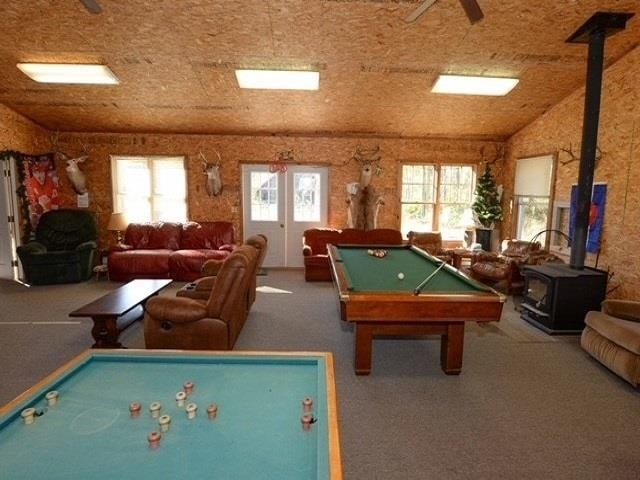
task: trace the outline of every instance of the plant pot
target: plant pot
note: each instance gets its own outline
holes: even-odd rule
[[[492,229],[476,228],[476,242],[481,244],[483,250],[489,252],[491,251],[491,237]]]

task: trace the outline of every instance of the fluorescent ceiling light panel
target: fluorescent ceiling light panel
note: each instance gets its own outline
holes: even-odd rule
[[[489,77],[479,76],[441,75],[440,75],[432,88],[432,92],[437,93],[453,94],[472,95],[503,96],[510,92],[517,84],[519,80],[515,78]]]
[[[20,70],[36,82],[43,83],[82,84],[106,84],[110,85],[120,83],[115,75],[107,66],[92,64],[65,64],[43,63],[20,63],[16,65]]]
[[[236,76],[240,88],[251,89],[293,90],[319,90],[319,72],[307,71],[262,70],[235,70]]]

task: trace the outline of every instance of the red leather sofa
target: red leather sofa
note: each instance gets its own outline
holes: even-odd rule
[[[313,228],[305,231],[303,237],[303,252],[306,281],[332,281],[326,244],[351,244],[374,245],[392,245],[403,244],[402,232],[392,229],[380,229],[364,230],[349,228],[341,230],[326,228]]]
[[[217,221],[219,222],[190,222],[182,224],[169,222],[137,223],[130,223],[125,233],[124,242],[109,250],[108,258],[109,280],[122,282],[143,278],[169,278],[180,281],[192,281],[202,276],[201,269],[204,262],[211,259],[224,260],[235,248],[235,228],[231,222]]]

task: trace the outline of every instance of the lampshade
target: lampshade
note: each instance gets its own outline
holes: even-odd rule
[[[112,213],[108,224],[107,229],[111,231],[123,231],[127,229],[128,223],[123,213]]]

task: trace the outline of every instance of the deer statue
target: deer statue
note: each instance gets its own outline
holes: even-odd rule
[[[203,172],[206,176],[206,182],[205,184],[206,190],[209,196],[217,196],[221,194],[223,188],[220,175],[221,163],[221,157],[218,151],[215,151],[218,158],[218,160],[215,164],[207,162],[206,156],[200,151],[199,156],[202,160]]]
[[[376,193],[371,183],[374,174],[380,176],[382,169],[379,164],[381,159],[380,147],[378,146],[372,150],[363,150],[358,146],[352,158],[360,164],[360,175],[359,182],[355,183],[351,183],[347,185],[348,198],[347,197],[348,213],[348,227],[368,230],[377,228],[377,217],[380,209],[384,202],[381,196]]]

